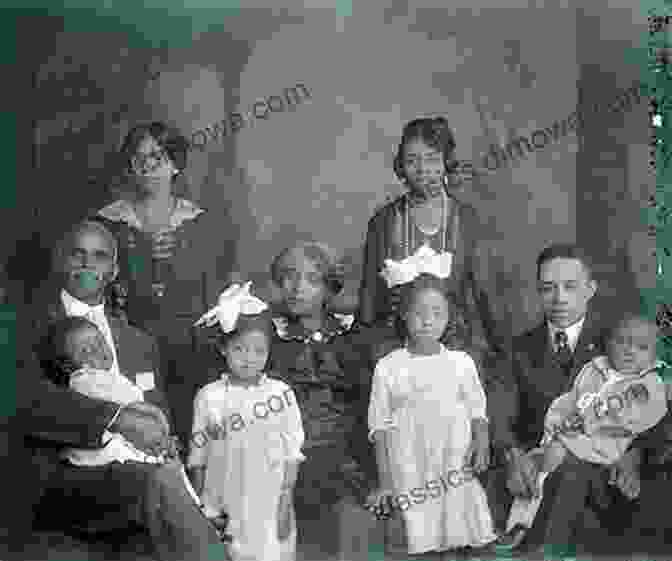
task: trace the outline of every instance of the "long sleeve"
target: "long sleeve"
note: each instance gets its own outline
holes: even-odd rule
[[[295,394],[289,387],[285,387],[281,393],[290,405],[286,409],[286,425],[281,435],[285,446],[285,460],[290,461],[303,461],[305,458],[301,451],[303,445],[305,440],[305,432],[304,432],[300,409]]]
[[[35,357],[31,356],[25,359],[17,361],[17,409],[14,427],[25,435],[59,444],[82,447],[95,447],[101,445],[101,437],[119,409],[118,404],[86,397],[66,388],[59,387],[42,377],[40,366]]]
[[[369,221],[365,241],[363,254],[362,277],[359,293],[359,304],[357,319],[361,324],[372,325],[378,317],[384,304],[384,291],[386,287],[384,281],[378,273],[385,256],[380,253],[384,251],[385,213],[381,210]]]
[[[383,364],[379,363],[374,372],[368,416],[369,437],[371,440],[376,431],[385,431],[395,427],[394,421],[392,417],[391,398],[389,389],[387,383],[388,372]]]
[[[487,418],[486,408],[486,396],[480,381],[479,374],[474,360],[467,354],[463,353],[461,369],[461,383],[460,387],[464,401],[469,409],[471,418],[473,419],[480,418]]]
[[[207,387],[201,389],[196,395],[194,401],[194,416],[189,445],[189,454],[187,464],[188,467],[200,467],[206,465],[207,455],[207,446],[210,436],[208,430],[209,427],[207,391]]]

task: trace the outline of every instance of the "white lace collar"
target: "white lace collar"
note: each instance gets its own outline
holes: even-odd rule
[[[135,212],[133,205],[128,200],[120,199],[99,210],[97,214],[113,222],[123,222],[139,230],[142,230],[142,225]],[[186,199],[177,197],[176,201],[176,205],[174,210],[170,217],[170,226],[175,229],[181,226],[185,221],[192,220],[205,211],[195,203]]]

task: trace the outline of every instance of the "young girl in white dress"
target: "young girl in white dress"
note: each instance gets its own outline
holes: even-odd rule
[[[250,282],[243,286],[233,285],[220,296],[218,306],[203,316],[196,324],[220,325],[222,333],[217,346],[227,360],[228,369],[219,380],[203,387],[195,397],[193,429],[188,463],[195,488],[204,504],[206,516],[213,518],[227,514],[229,522],[226,532],[232,536],[231,553],[234,561],[290,561],[295,558],[296,532],[292,495],[296,480],[298,463],[304,459],[301,450],[304,434],[299,408],[294,394],[287,384],[269,377],[265,371],[272,331],[272,323],[265,303],[250,294]]]
[[[483,547],[496,539],[485,493],[474,474],[487,468],[489,461],[489,443],[485,396],[474,361],[465,351],[448,349],[440,341],[456,312],[453,302],[444,291],[445,283],[436,276],[422,273],[404,287],[401,311],[406,333],[406,345],[383,357],[377,364],[374,375],[369,412],[370,437],[375,443],[380,485],[369,501],[381,511],[391,503],[393,510],[402,511],[409,554],[415,554],[467,547]]]

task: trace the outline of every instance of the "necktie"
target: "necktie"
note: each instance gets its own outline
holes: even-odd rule
[[[556,357],[563,370],[565,371],[565,374],[569,374],[570,370],[571,370],[573,358],[571,349],[568,341],[568,337],[565,331],[560,330],[555,333],[555,339]]]

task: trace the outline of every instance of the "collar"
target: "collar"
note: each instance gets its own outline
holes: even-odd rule
[[[548,330],[551,342],[551,343],[555,349],[555,334],[560,331],[564,331],[567,335],[568,339],[568,343],[572,351],[574,351],[586,319],[586,314],[581,319],[568,327],[564,328],[560,328],[555,326],[549,322],[547,322]]]
[[[247,389],[251,389],[261,387],[265,385],[270,381],[266,373],[262,373],[262,375],[259,380],[257,384],[251,384],[247,386],[235,385],[238,388]],[[223,382],[227,390],[232,387],[234,387],[230,379],[230,374],[227,372],[222,372],[220,376],[221,381]]]
[[[354,316],[350,314],[327,313],[324,326],[320,330],[311,331],[305,328],[297,321],[285,315],[277,315],[272,318],[278,337],[283,340],[288,341],[292,340],[301,342],[306,344],[313,343],[325,343],[340,335],[344,334],[351,330],[354,322]]]
[[[65,289],[61,289],[61,300],[65,309],[66,315],[71,316],[83,316],[92,311],[95,313],[100,313],[104,315],[105,311],[104,302],[98,305],[92,306],[76,298],[70,294]]]
[[[116,222],[122,222],[139,230],[142,230],[142,225],[136,214],[132,203],[124,199],[120,199],[98,211],[98,215],[111,221]],[[183,198],[176,198],[176,199],[176,205],[174,210],[170,217],[170,224],[171,228],[178,228],[185,222],[194,219],[205,211],[193,202]]]

